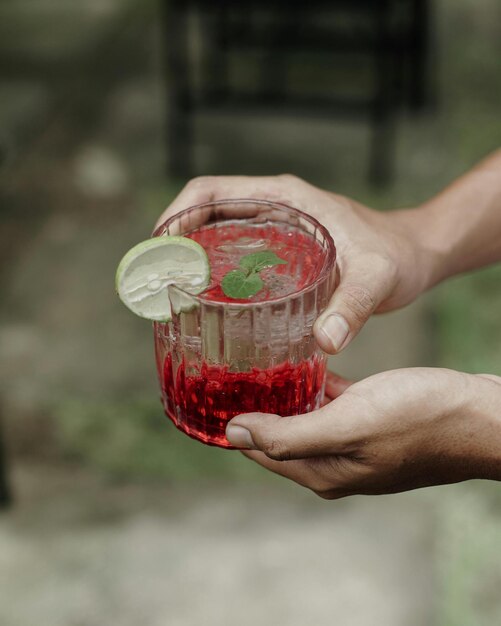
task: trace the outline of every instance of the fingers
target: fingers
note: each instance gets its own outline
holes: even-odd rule
[[[224,199],[250,198],[280,202],[300,208],[305,204],[303,194],[298,192],[298,188],[307,184],[293,176],[288,174],[279,176],[259,177],[237,176],[205,176],[192,179],[183,189],[170,205],[162,214],[156,224],[155,229],[170,217],[183,210],[196,205]]]
[[[347,346],[358,333],[382,301],[388,296],[390,281],[390,272],[383,267],[384,259],[377,258],[379,267],[374,267],[370,258],[365,258],[362,252],[361,256],[356,265],[349,266],[341,276],[339,284],[332,297],[326,309],[315,322],[314,333],[318,343],[323,350],[330,354],[338,353]]]
[[[338,482],[332,474],[327,478],[313,465],[303,460],[293,460],[285,462],[276,461],[271,459],[263,453],[258,451],[241,451],[245,456],[257,463],[266,469],[276,474],[291,480],[302,486],[312,490],[322,498],[331,500],[354,494],[343,486],[343,480],[342,476]]]
[[[328,371],[326,380],[325,393],[328,399],[332,400],[336,398],[342,394],[347,388],[353,384],[353,381],[350,381],[332,372]]]
[[[266,469],[271,471],[279,475],[287,478],[305,487],[310,487],[315,481],[316,476],[314,470],[306,463],[302,460],[292,460],[285,463],[271,459],[264,453],[259,451],[247,451],[241,451],[246,457],[251,459]]]
[[[328,213],[330,222],[339,224],[339,236],[343,244],[337,251],[345,250],[340,255],[341,278],[327,309],[318,318],[314,327],[315,337],[324,351],[333,354],[343,350],[358,333],[370,316],[389,296],[395,284],[396,267],[381,251],[383,247],[378,240],[372,244],[372,252],[368,251],[367,241],[374,241],[374,233],[354,211],[352,203],[341,202],[339,198],[315,188],[298,178],[287,175],[260,177],[235,176],[199,177],[190,181],[157,221],[156,234],[181,234],[199,226],[214,217],[252,216],[264,210],[253,203],[236,203],[230,201],[244,198],[287,204],[303,210],[322,220]],[[168,230],[162,230],[162,223],[186,208],[222,200],[229,201],[215,206],[208,206],[205,211],[188,212],[183,218],[183,224],[169,225]],[[333,211],[337,217],[333,219]]]
[[[349,430],[344,427],[347,422],[346,415],[342,415],[335,405],[339,402],[342,406],[347,404],[340,401],[342,397],[334,401],[314,412],[303,415],[288,417],[280,417],[276,415],[260,413],[252,413],[240,415],[231,420],[226,429],[226,435],[231,444],[239,448],[260,450],[270,458],[279,461],[298,459],[334,454],[342,454],[349,451]]]

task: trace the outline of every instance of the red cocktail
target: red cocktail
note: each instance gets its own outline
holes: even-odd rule
[[[169,323],[155,322],[155,342],[158,370],[165,412],[179,428],[189,435],[206,443],[231,448],[225,437],[226,422],[239,413],[257,411],[285,416],[308,412],[319,407],[325,383],[325,356],[318,347],[312,335],[313,322],[329,300],[334,284],[335,249],[330,235],[316,220],[298,211],[282,205],[262,201],[240,200],[207,204],[189,209],[166,222],[155,234],[183,235],[197,241],[207,252],[211,268],[211,281],[201,295],[193,296],[174,286],[169,287],[172,301],[173,317]]]

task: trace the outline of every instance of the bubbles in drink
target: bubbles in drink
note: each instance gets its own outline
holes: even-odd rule
[[[196,241],[206,250],[211,267],[211,281],[204,293],[205,297],[216,302],[231,302],[236,300],[226,296],[221,288],[221,281],[228,272],[238,268],[242,257],[257,252],[272,251],[287,263],[262,270],[260,276],[264,283],[263,289],[253,296],[239,301],[261,302],[290,295],[309,285],[320,273],[325,261],[325,252],[313,236],[289,224],[275,222],[255,223],[235,220],[204,226],[185,235]]]

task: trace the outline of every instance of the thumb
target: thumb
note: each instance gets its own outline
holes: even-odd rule
[[[349,344],[351,340],[355,337],[386,295],[385,285],[365,267],[354,267],[343,276],[326,309],[317,319],[314,326],[314,332],[317,342],[324,351],[330,354],[338,353]]]
[[[238,448],[261,450],[270,458],[279,461],[321,456],[338,452],[343,446],[344,438],[336,426],[336,420],[332,412],[333,402],[316,411],[308,414],[289,417],[281,417],[276,415],[260,413],[252,413],[239,415],[229,422],[226,429],[226,436],[232,445]]]

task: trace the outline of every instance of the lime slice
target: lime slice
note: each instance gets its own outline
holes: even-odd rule
[[[141,242],[128,251],[122,259],[116,271],[116,289],[121,300],[135,314],[146,319],[158,321],[171,321],[171,300],[168,287],[174,285],[184,291],[172,290],[171,296],[175,303],[175,313],[191,308],[196,302],[185,293],[196,295],[200,293],[207,287],[210,277],[210,266],[206,251],[196,242],[186,237],[165,235]]]

